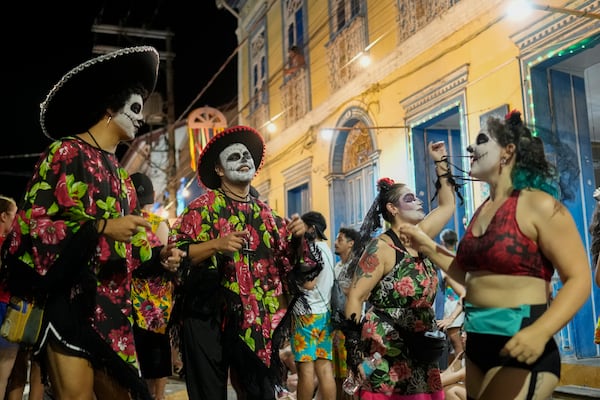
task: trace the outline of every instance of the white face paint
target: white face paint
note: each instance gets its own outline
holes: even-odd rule
[[[494,171],[498,171],[498,167],[500,160],[500,156],[502,148],[494,138],[486,132],[481,131],[477,136],[476,142],[468,147],[467,150],[471,155],[471,165],[470,176],[483,180],[485,176]]]
[[[423,202],[407,187],[401,188],[401,193],[400,197],[398,201],[398,206],[401,212],[401,217],[405,220],[413,222],[419,222],[424,219],[425,215],[423,208]]]
[[[141,126],[144,121],[143,112],[143,99],[141,95],[137,94],[132,94],[123,107],[117,113],[112,116],[112,120],[123,129],[126,134],[127,138],[131,140],[134,139],[137,131]]]
[[[253,158],[246,146],[240,143],[234,143],[225,148],[219,155],[220,163],[223,169],[226,180],[233,183],[250,183],[256,172]]]

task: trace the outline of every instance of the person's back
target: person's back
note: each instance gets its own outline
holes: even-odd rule
[[[309,310],[299,310],[299,306],[295,308],[294,323],[291,347],[297,364],[298,376],[297,396],[299,400],[312,399],[315,389],[315,375],[318,382],[319,399],[335,399],[336,387],[332,369],[333,337],[333,331],[329,306],[334,277],[334,270],[333,255],[326,242],[325,232],[327,225],[322,213],[313,211],[303,214],[301,218],[308,227],[305,235],[308,241],[318,249],[324,267],[314,280],[305,283],[303,291],[308,301]]]
[[[175,274],[167,273],[157,276],[149,277],[144,274],[140,275],[134,273],[131,286],[131,295],[135,317],[134,334],[142,376],[146,379],[151,394],[155,400],[164,399],[167,381],[172,372],[172,357],[168,326],[173,305],[173,295]],[[147,175],[138,172],[131,175],[131,179],[136,191],[138,205],[141,209],[141,214],[151,225],[150,229],[156,236],[162,245],[166,245],[168,241],[168,225],[165,219],[151,211],[154,201],[155,193],[152,181]]]

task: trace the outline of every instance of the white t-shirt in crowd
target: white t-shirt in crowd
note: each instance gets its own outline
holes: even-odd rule
[[[321,254],[324,265],[323,269],[316,278],[316,285],[312,290],[302,289],[306,294],[309,306],[310,306],[311,314],[323,314],[329,311],[329,306],[334,278],[334,261],[332,252],[325,241],[316,241],[315,243]]]

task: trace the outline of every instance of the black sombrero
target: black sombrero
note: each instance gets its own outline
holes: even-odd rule
[[[94,99],[105,99],[108,95],[115,94],[138,83],[146,89],[149,95],[154,89],[158,75],[159,55],[156,49],[151,46],[140,46],[121,49],[89,60],[70,70],[53,87],[40,107],[40,122],[43,133],[51,139],[55,139],[83,132],[97,121],[91,121],[90,112],[79,112],[78,108],[83,107],[89,108]]]
[[[256,172],[261,168],[265,151],[265,144],[263,139],[259,132],[252,128],[247,126],[233,126],[218,133],[211,139],[203,149],[198,160],[198,177],[201,184],[210,189],[216,189],[220,187],[221,179],[216,173],[215,168],[219,155],[225,148],[234,143],[240,143],[245,145],[251,154],[255,164]]]

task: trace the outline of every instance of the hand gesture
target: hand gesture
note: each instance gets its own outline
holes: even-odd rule
[[[406,236],[410,241],[410,246],[420,252],[428,254],[426,250],[430,250],[435,247],[435,243],[432,238],[427,235],[419,226],[409,223],[402,223],[399,227],[400,233]]]
[[[434,162],[440,161],[441,160],[445,158],[447,158],[447,150],[444,142],[443,141],[439,141],[437,142],[429,142],[428,147],[430,157],[432,158]]]
[[[161,265],[167,270],[171,272],[176,272],[181,262],[187,253],[179,249],[178,249],[174,243],[164,246],[161,250],[160,255]]]
[[[303,237],[307,229],[307,226],[301,218],[299,214],[293,214],[290,219],[286,219],[287,225],[287,230],[295,237]]]
[[[144,217],[135,215],[128,215],[123,217],[107,219],[103,234],[111,238],[116,241],[126,242],[130,242],[136,233],[141,230],[151,229],[151,225],[149,223]]]
[[[218,252],[225,253],[236,252],[242,249],[248,238],[249,234],[249,230],[245,230],[241,231],[234,231],[226,235],[224,235],[215,240],[217,241],[216,247]]]

